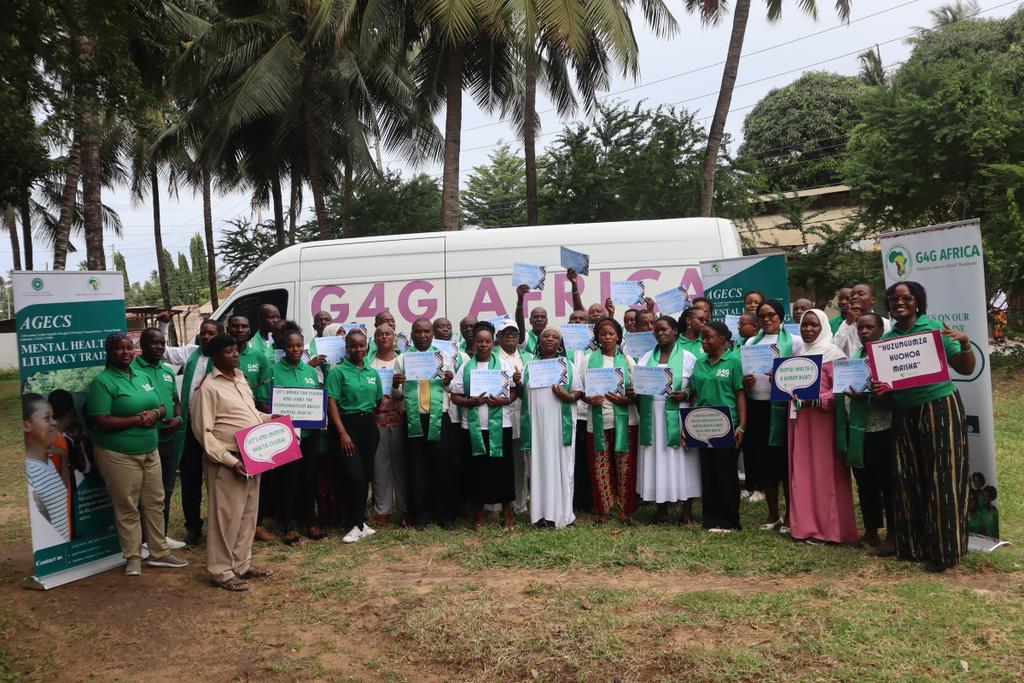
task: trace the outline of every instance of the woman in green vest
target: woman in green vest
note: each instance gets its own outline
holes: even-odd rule
[[[360,329],[356,328],[346,334],[346,357],[331,369],[326,382],[331,450],[328,454],[339,463],[338,499],[347,509],[344,521],[353,525],[342,540],[346,543],[354,543],[369,537],[376,533],[365,521],[368,491],[373,472],[374,459],[379,439],[379,434],[374,413],[383,399],[383,390],[378,372],[366,360],[368,349],[367,335]]]
[[[470,333],[474,355],[460,367],[450,385],[451,401],[461,408],[461,428],[468,433],[469,443],[463,454],[462,473],[465,497],[471,504],[476,529],[481,529],[484,525],[483,504],[501,504],[504,528],[513,528],[512,502],[515,497],[514,465],[512,449],[512,415],[511,404],[518,397],[514,385],[521,383],[520,376],[508,362],[500,359],[495,348],[495,328],[490,322],[480,321],[475,324]],[[479,395],[472,389],[473,370],[501,370],[511,379],[508,395],[504,397]]]
[[[744,381],[748,402],[748,425],[743,452],[747,491],[763,491],[768,509],[767,519],[761,526],[761,530],[788,532],[788,517],[780,516],[779,487],[781,483],[783,494],[788,501],[788,483],[789,479],[787,417],[788,402],[772,403],[770,381],[767,374],[756,376],[745,373]],[[803,341],[783,327],[784,309],[780,301],[773,299],[765,302],[758,308],[758,318],[761,329],[758,334],[747,340],[746,345],[772,345],[774,355],[782,357],[800,355],[803,348]]]
[[[685,310],[680,316],[677,322],[678,336],[677,342],[680,347],[694,355],[697,360],[701,359],[704,355],[701,332],[710,319],[709,314],[702,308],[691,308]]]
[[[319,430],[303,429],[300,434],[302,458],[277,468],[277,499],[272,508],[277,510],[280,523],[284,531],[283,543],[296,546],[301,540],[295,528],[296,516],[300,526],[304,526],[309,539],[318,540],[327,536],[315,523],[315,502],[317,494],[317,478],[319,470]],[[314,368],[303,361],[305,344],[301,330],[295,322],[287,321],[275,337],[275,346],[285,352],[281,359],[264,370],[255,395],[257,406],[261,412],[272,413],[271,404],[272,391],[276,388],[296,388],[317,389],[321,387],[318,374]]]
[[[969,488],[969,470],[966,421],[963,404],[953,381],[892,391],[894,404],[893,425],[896,441],[894,492],[896,554],[901,559],[923,562],[928,572],[942,572],[958,563],[968,547],[967,511]],[[906,281],[890,286],[886,292],[888,307],[894,323],[893,328],[883,336],[882,340],[937,330],[941,332],[945,354],[951,368],[962,375],[969,375],[975,371],[976,360],[969,337],[962,331],[949,328],[927,315],[927,296],[924,288],[916,282]],[[885,389],[876,383],[872,390]]]
[[[709,531],[722,533],[740,529],[739,499],[740,491],[737,464],[739,449],[743,446],[747,417],[746,399],[742,379],[742,369],[739,356],[726,350],[732,335],[728,327],[721,321],[711,321],[703,328],[702,336],[706,356],[696,363],[691,380],[691,404],[696,407],[728,407],[732,421],[736,446],[732,448],[699,448],[702,492],[702,526]]]

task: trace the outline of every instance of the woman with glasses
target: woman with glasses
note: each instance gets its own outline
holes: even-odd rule
[[[747,406],[748,419],[743,451],[747,491],[763,491],[769,513],[761,530],[788,532],[788,525],[780,514],[778,490],[780,483],[788,505],[788,487],[789,473],[787,443],[787,402],[774,403],[770,400],[771,390],[768,374],[757,375],[745,374],[743,380],[748,399]],[[780,301],[774,299],[765,301],[756,311],[761,331],[747,341],[745,345],[771,345],[774,355],[781,357],[802,355],[803,341],[789,333],[782,325],[784,309]]]
[[[967,513],[970,481],[964,408],[955,385],[951,381],[892,391],[894,405],[893,428],[896,438],[894,492],[896,554],[902,559],[924,562],[926,571],[939,572],[956,565],[967,549],[968,536]],[[977,362],[967,333],[948,328],[941,322],[926,316],[927,300],[925,289],[917,282],[905,281],[889,287],[886,292],[889,310],[894,322],[893,329],[883,335],[882,340],[937,330],[942,333],[943,345],[949,365],[960,374],[971,375]],[[885,392],[885,387],[877,382],[871,388],[876,394]]]

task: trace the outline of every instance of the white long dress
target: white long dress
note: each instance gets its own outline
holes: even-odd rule
[[[563,446],[562,417],[562,402],[555,396],[550,387],[529,389],[529,414],[531,435],[530,482],[530,516],[532,524],[544,520],[554,522],[557,528],[563,528],[575,521],[573,506],[575,451],[575,432],[577,408],[575,403],[570,404],[572,432],[572,443]],[[572,391],[582,391],[582,384],[578,368],[574,368]]]
[[[659,503],[683,501],[701,496],[701,471],[698,449],[672,448],[667,446],[665,397],[654,397],[652,409],[653,415],[653,446],[640,445],[638,450],[637,473],[637,492],[644,500]],[[696,359],[690,352],[684,351],[683,369],[684,373],[683,389],[689,385]],[[639,366],[646,366],[650,357],[650,352],[638,361]],[[680,407],[689,407],[689,403],[680,403]]]

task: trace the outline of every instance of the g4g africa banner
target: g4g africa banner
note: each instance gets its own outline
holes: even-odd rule
[[[886,287],[905,280],[917,281],[927,291],[927,314],[953,328],[965,331],[970,338],[977,360],[975,372],[969,376],[960,375],[950,368],[951,377],[956,384],[965,407],[972,486],[970,511],[972,532],[998,538],[998,514],[994,505],[996,476],[993,406],[988,347],[987,306],[980,222],[973,220],[887,234],[880,239]]]
[[[105,365],[104,339],[111,333],[125,330],[123,275],[117,272],[14,272],[13,281],[21,385],[23,393],[23,423],[28,500],[36,574],[25,580],[25,587],[47,589],[117,566],[123,561],[115,529],[111,502],[101,478],[93,465],[90,441],[83,409],[86,388]]]
[[[713,319],[722,320],[728,315],[741,315],[744,311],[744,294],[752,290],[762,291],[768,299],[777,299],[781,301],[785,311],[789,311],[789,296],[788,273],[784,254],[770,254],[704,261],[700,262],[701,274],[705,296],[714,302]]]

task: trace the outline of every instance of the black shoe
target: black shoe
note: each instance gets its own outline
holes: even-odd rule
[[[198,545],[201,540],[202,536],[200,531],[192,530],[187,530],[186,536],[184,540],[187,545],[191,546]]]
[[[426,523],[421,522],[417,522],[414,526],[415,530],[418,531],[424,531],[427,525]]]

